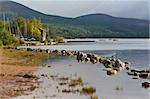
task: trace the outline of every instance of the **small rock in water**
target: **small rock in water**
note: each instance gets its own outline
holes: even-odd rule
[[[73,66],[71,64],[68,66]]]
[[[138,76],[139,75],[135,72],[127,72],[128,75],[134,76]]]
[[[112,69],[113,70],[107,70],[107,75],[116,75],[117,73],[117,71]]]
[[[118,91],[122,91],[124,89],[121,87],[116,87],[115,90]]]
[[[131,79],[138,79],[138,77],[134,77]]]
[[[144,79],[148,78],[148,73],[143,73],[139,74],[140,79],[141,78],[145,78]]]
[[[46,53],[50,53],[51,52],[48,48],[46,51]]]
[[[49,67],[53,67],[51,66],[46,66]]]
[[[143,82],[142,85],[143,88],[149,88],[150,87],[150,83],[148,82]]]
[[[126,66],[126,70],[129,70],[131,68],[127,67]]]
[[[48,76],[45,74],[41,74],[41,76],[46,77]]]

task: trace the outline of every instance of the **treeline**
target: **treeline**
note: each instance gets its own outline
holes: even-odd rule
[[[0,45],[17,45],[21,43],[23,43],[23,39],[22,38],[24,37],[29,38],[33,37],[37,39],[38,40],[40,40],[41,36],[41,31],[39,30],[44,28],[42,23],[38,19],[34,18],[32,20],[28,20],[22,17],[19,17],[14,20],[8,20],[10,21],[6,20],[0,21]]]
[[[27,40],[33,38],[35,39],[33,40],[44,42],[51,42],[52,40],[58,42],[63,42],[64,40],[64,38],[92,38],[90,37],[96,38],[101,37],[99,38],[117,37],[115,38],[130,37],[147,37],[147,32],[143,32],[146,30],[141,30],[140,28],[136,27],[135,26],[133,30],[130,26],[122,25],[118,26],[114,24],[112,26],[114,27],[112,27],[108,25],[84,25],[62,24],[46,23],[42,23],[40,19],[36,18],[28,19],[25,18],[20,16],[21,17],[17,17],[7,20],[0,21],[0,45],[16,45],[20,43],[23,43],[23,40]],[[46,33],[44,41],[42,40],[43,38],[43,33]],[[25,39],[22,39],[23,38]]]
[[[144,32],[144,29],[142,34],[142,30],[139,30],[140,29],[135,27],[133,30],[131,27],[128,27],[128,29],[120,26],[116,28],[107,27],[91,25],[87,26],[82,25],[78,25],[62,24],[49,24],[48,26],[49,30],[48,34],[52,36],[59,35],[60,35],[66,38],[147,38],[148,36],[147,37],[147,32]]]
[[[48,35],[53,36],[51,37],[55,37],[59,35],[69,39],[70,38],[78,38],[83,36],[87,36],[92,33],[86,29],[82,28],[83,27],[73,25],[61,24],[47,24],[48,31]]]
[[[25,38],[34,38],[38,40],[42,39],[41,38],[41,31],[39,30],[45,30],[43,23],[41,23],[40,19],[34,18],[30,20],[26,19],[22,17],[19,17],[15,20],[14,25],[14,26],[18,26],[19,29],[19,32],[18,30],[18,29],[16,29],[18,32],[16,32],[13,34],[17,33],[19,33],[15,35],[18,35],[23,36]]]
[[[0,20],[0,46],[4,45],[4,46],[8,45],[12,45],[15,46],[13,45],[23,44],[24,42],[24,40],[29,40],[34,39],[36,41],[40,41],[44,43],[47,43],[52,41],[53,39],[56,42],[63,42],[64,40],[64,38],[58,34],[54,31],[53,31],[54,29],[50,30],[49,29],[46,24],[45,26],[40,20],[40,19],[35,18],[31,19],[30,20],[23,17],[16,17],[18,18],[7,20]],[[42,37],[43,39],[43,33],[45,38],[43,41]],[[52,31],[52,33],[47,33],[50,31]],[[59,29],[57,28],[56,28],[57,31]],[[56,35],[51,35],[51,34],[55,34]]]

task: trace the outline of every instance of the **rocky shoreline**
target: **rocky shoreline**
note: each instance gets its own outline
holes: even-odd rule
[[[31,53],[39,54],[42,53],[49,55],[54,54],[64,56],[74,57],[76,58],[78,62],[90,62],[93,64],[103,64],[103,65],[105,69],[102,69],[107,72],[105,73],[109,76],[114,76],[118,74],[121,70],[125,70],[126,72],[129,76],[133,76],[133,78],[139,79],[150,79],[150,70],[141,70],[135,69],[131,67],[129,62],[123,62],[119,59],[117,59],[114,57],[104,57],[88,53],[85,53],[77,51],[69,51],[63,50],[59,51],[57,50],[53,50],[45,49],[47,50],[39,49],[32,49],[28,48],[24,49],[16,49],[18,48],[14,49],[18,51],[23,51],[28,52],[31,54],[26,56],[32,56]],[[39,83],[40,84],[37,77],[31,74],[39,68],[33,66],[29,66],[23,67],[25,66],[18,67],[18,66],[15,67],[13,63],[13,68],[11,71],[15,71],[15,68],[16,70],[20,67],[19,72],[15,73],[15,72],[12,74],[12,72],[6,73],[0,71],[0,77],[1,81],[0,86],[2,86],[0,90],[2,90],[0,94],[0,97],[3,98],[14,97],[22,95],[27,95],[32,91],[39,87]],[[89,98],[92,99],[97,99],[99,98],[95,95],[93,94],[96,92],[96,88],[92,87],[83,87],[79,89],[76,89],[76,86],[80,86],[84,85],[82,78],[77,78],[73,79],[69,77],[67,77],[60,75],[59,76],[50,75],[50,77],[46,74],[41,74],[40,77],[45,77],[48,79],[56,80],[59,86],[57,89],[63,93],[72,93],[89,94]],[[8,59],[6,60],[6,57],[2,57],[1,66],[0,64],[1,70],[5,70],[1,68],[5,67],[4,66],[8,67],[12,66],[12,62],[11,64],[6,62],[7,61],[15,61],[12,59],[7,57]],[[150,83],[146,81],[144,82],[142,82],[141,85],[144,88],[148,88],[150,87]],[[70,89],[59,89],[60,86],[68,86],[73,87]],[[5,85],[10,85],[11,87],[6,88]],[[50,68],[52,66],[47,66],[47,68]],[[2,83],[6,83],[3,86]],[[22,87],[18,87],[19,84]],[[12,89],[14,88],[20,88],[18,89]],[[1,56],[3,56],[2,54],[1,52]],[[23,73],[22,71],[21,69],[23,69]],[[117,89],[115,90],[119,90],[121,89]],[[6,61],[4,61],[5,58]],[[10,69],[9,67],[8,71]],[[4,97],[7,96],[9,97]],[[13,80],[13,84],[12,82]]]
[[[131,64],[128,62],[124,62],[119,59],[115,58],[114,56],[110,57],[103,57],[98,55],[87,53],[82,52],[78,51],[72,51],[60,50],[62,51],[56,50],[51,50],[47,49],[45,50],[39,49],[35,49],[27,48],[26,50],[28,51],[43,52],[43,51],[47,53],[48,54],[53,54],[65,56],[70,56],[75,57],[78,62],[90,62],[94,64],[103,64],[104,68],[105,67],[104,71],[106,71],[106,74],[111,76],[116,75],[117,75],[118,72],[122,70],[126,70],[126,71],[128,75],[137,76],[140,78],[146,79],[150,79],[150,69],[141,70],[132,68]]]

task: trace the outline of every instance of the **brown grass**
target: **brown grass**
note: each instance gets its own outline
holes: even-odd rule
[[[75,87],[79,85],[82,85],[83,83],[83,81],[81,77],[80,77],[76,79],[71,79],[71,81],[69,83],[69,87]]]
[[[83,87],[81,91],[81,94],[88,94],[86,95],[94,94],[96,92],[96,88],[92,87]]]
[[[4,57],[7,57],[9,61],[5,61],[2,62],[2,64],[14,65],[25,66],[38,66],[42,65],[42,60],[46,55],[47,57],[47,54],[43,52],[32,52],[34,51],[30,52],[32,51],[21,50],[9,49],[5,49],[5,51],[3,51],[3,52]],[[9,60],[14,60],[12,61]]]
[[[38,69],[38,65],[39,67],[42,63],[42,59],[46,56],[46,53],[34,52],[28,52],[25,50],[7,49],[0,48],[0,99],[14,97],[27,94],[32,91],[36,89],[38,84],[39,83],[36,81],[37,79],[30,78],[26,78],[26,74],[24,78],[24,76],[16,76],[21,73],[27,74],[31,74]]]

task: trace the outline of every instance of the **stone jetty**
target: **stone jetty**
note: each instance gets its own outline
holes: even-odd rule
[[[145,79],[150,79],[150,69],[142,70],[132,68],[130,64],[128,62],[124,62],[119,59],[117,59],[113,57],[105,57],[93,54],[81,52],[79,51],[74,51],[60,50],[62,51],[57,50],[53,50],[45,49],[47,50],[38,49],[34,49],[28,48],[25,50],[30,51],[46,52],[48,54],[55,54],[65,56],[71,57],[69,56],[75,57],[78,62],[91,62],[93,64],[103,64],[104,68],[103,70],[107,72],[105,73],[110,76],[117,75],[119,71],[124,70],[126,70],[127,74],[131,76],[137,77],[138,80],[138,78]],[[149,83],[142,83],[142,86],[146,85],[146,89],[148,85],[149,88]]]

